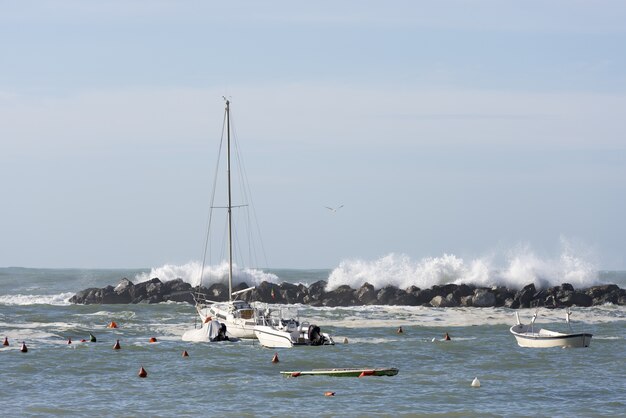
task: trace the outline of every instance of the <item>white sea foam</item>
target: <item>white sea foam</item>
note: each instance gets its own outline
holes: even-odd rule
[[[304,309],[300,312],[301,316],[322,327],[360,328],[388,328],[394,331],[398,326],[407,327],[434,327],[438,328],[505,325],[510,326],[516,323],[515,312],[519,314],[522,323],[528,323],[537,309],[527,309],[513,310],[505,308],[436,308],[417,306],[357,306],[341,308],[341,315],[336,308],[321,308],[309,307]],[[587,308],[573,308],[571,317],[572,325],[575,329],[579,329],[585,324],[595,324],[626,321],[626,307],[612,305]],[[560,309],[539,309],[537,323],[565,325],[565,311]]]
[[[216,283],[223,283],[227,282],[228,274],[228,263],[224,262],[216,266],[206,266],[202,270],[202,263],[194,261],[181,265],[166,264],[152,269],[149,273],[142,273],[135,276],[136,282],[142,282],[157,277],[162,281],[168,281],[180,278],[194,286],[200,284],[207,286]],[[255,269],[241,268],[233,264],[233,284],[245,283],[249,285],[257,285],[264,281],[278,283],[278,276]]]
[[[37,304],[60,305],[69,305],[69,299],[75,294],[71,292],[67,292],[54,295],[24,295],[20,294],[14,295],[4,295],[0,296],[0,305],[33,305]]]
[[[416,261],[403,254],[390,254],[373,261],[357,260],[343,261],[329,276],[327,290],[332,290],[341,285],[347,285],[357,289],[367,282],[377,288],[393,285],[399,288],[407,288],[413,285],[422,288],[452,283],[457,284],[471,284],[484,286],[503,285],[514,289],[518,289],[533,282],[538,288],[569,283],[578,288],[591,286],[599,283],[597,270],[592,262],[587,260],[586,255],[578,255],[570,242],[561,238],[561,255],[555,259],[538,257],[529,246],[520,246],[503,254],[504,266],[498,266],[493,260],[497,257],[493,255],[468,261],[451,254],[445,254],[440,257],[430,257]]]

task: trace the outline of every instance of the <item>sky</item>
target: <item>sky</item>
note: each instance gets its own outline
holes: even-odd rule
[[[523,247],[544,258],[559,257],[565,244],[599,269],[626,269],[626,3],[619,1],[331,1],[304,3],[288,1],[178,1],[0,0],[0,266],[103,268],[145,268],[191,262],[201,257],[215,156],[221,134],[225,95],[230,99],[270,268],[334,268],[349,259],[377,260],[388,254],[403,254],[415,260],[451,254],[470,260]],[[334,214],[324,207],[345,205]]]

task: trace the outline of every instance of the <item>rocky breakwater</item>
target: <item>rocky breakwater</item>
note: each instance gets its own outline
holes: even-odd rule
[[[241,295],[244,300],[270,303],[293,304],[297,303],[316,306],[398,305],[442,307],[505,307],[514,309],[539,307],[558,308],[574,306],[585,307],[609,303],[626,306],[626,291],[613,284],[595,286],[584,289],[575,289],[572,285],[565,283],[559,286],[537,289],[533,283],[518,290],[504,287],[480,287],[463,284],[436,285],[430,288],[422,289],[414,286],[404,289],[389,286],[378,289],[367,283],[356,289],[344,285],[330,291],[326,291],[327,281],[319,281],[307,286],[300,284],[263,282],[254,289]],[[102,288],[88,288],[77,293],[69,301],[75,304],[108,304],[157,303],[170,301],[194,303],[193,294],[197,290],[205,295],[207,299],[215,301],[224,301],[228,299],[228,289],[225,284],[219,283],[197,289],[180,279],[162,282],[157,278],[136,284],[125,278],[116,285]],[[243,283],[232,289],[235,291],[247,288],[247,284]]]

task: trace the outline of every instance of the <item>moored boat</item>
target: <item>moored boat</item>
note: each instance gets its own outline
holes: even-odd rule
[[[511,327],[510,331],[515,337],[519,346],[523,347],[540,348],[558,347],[567,348],[576,348],[587,347],[590,345],[592,334],[583,332],[579,333],[572,332],[568,333],[558,332],[535,326],[535,321],[537,317],[537,313],[534,314],[530,324],[522,324],[516,311],[517,324]],[[567,309],[566,314],[566,320],[571,331],[570,318],[571,312]]]
[[[327,333],[323,333],[317,325],[311,324],[307,321],[300,321],[298,316],[297,309],[289,307],[283,307],[271,308],[266,305],[265,309],[257,309],[257,324],[254,329],[255,335],[261,345],[268,348],[290,348],[296,346],[311,346],[334,345],[332,337]]]
[[[281,374],[287,377],[312,376],[350,377],[381,376],[396,376],[400,370],[396,368],[326,368],[324,369],[316,369],[305,371],[280,371]]]
[[[210,300],[207,296],[198,292],[194,294],[197,312],[203,325],[209,321],[216,320],[225,325],[229,336],[237,338],[244,338],[251,339],[255,338],[254,328],[256,324],[255,309],[246,301],[236,299],[242,294],[253,289],[253,286],[233,293],[233,270],[234,266],[233,249],[233,208],[246,208],[252,205],[247,204],[233,205],[232,201],[231,172],[231,122],[230,101],[225,99],[224,129],[226,134],[226,177],[227,205],[223,207],[214,205],[213,199],[210,206],[212,215],[214,209],[226,209],[227,227],[227,252],[228,258],[227,262],[228,270],[228,300],[223,302]],[[209,216],[209,224],[206,243],[208,244],[211,233],[212,216]],[[205,265],[203,260],[200,282],[201,283]],[[243,192],[241,193],[249,198],[249,193]],[[215,197],[215,190],[211,196]],[[206,244],[205,245],[205,258],[206,256]],[[222,147],[220,142],[220,152]]]

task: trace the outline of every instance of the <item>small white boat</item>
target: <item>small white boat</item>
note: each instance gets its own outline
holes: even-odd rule
[[[511,327],[510,331],[515,337],[519,346],[523,347],[542,348],[555,347],[570,348],[589,347],[593,335],[589,333],[564,333],[552,331],[535,326],[534,324],[537,317],[537,312],[534,314],[530,324],[522,324],[516,311],[517,324]],[[566,320],[571,331],[570,318],[571,312],[567,309],[566,314]]]
[[[298,318],[297,309],[291,307],[267,308],[257,310],[257,324],[254,329],[254,332],[261,345],[268,348],[290,348],[296,346],[311,346],[334,345],[334,341],[330,335],[326,333],[322,333],[319,327],[306,321],[300,322]]]

